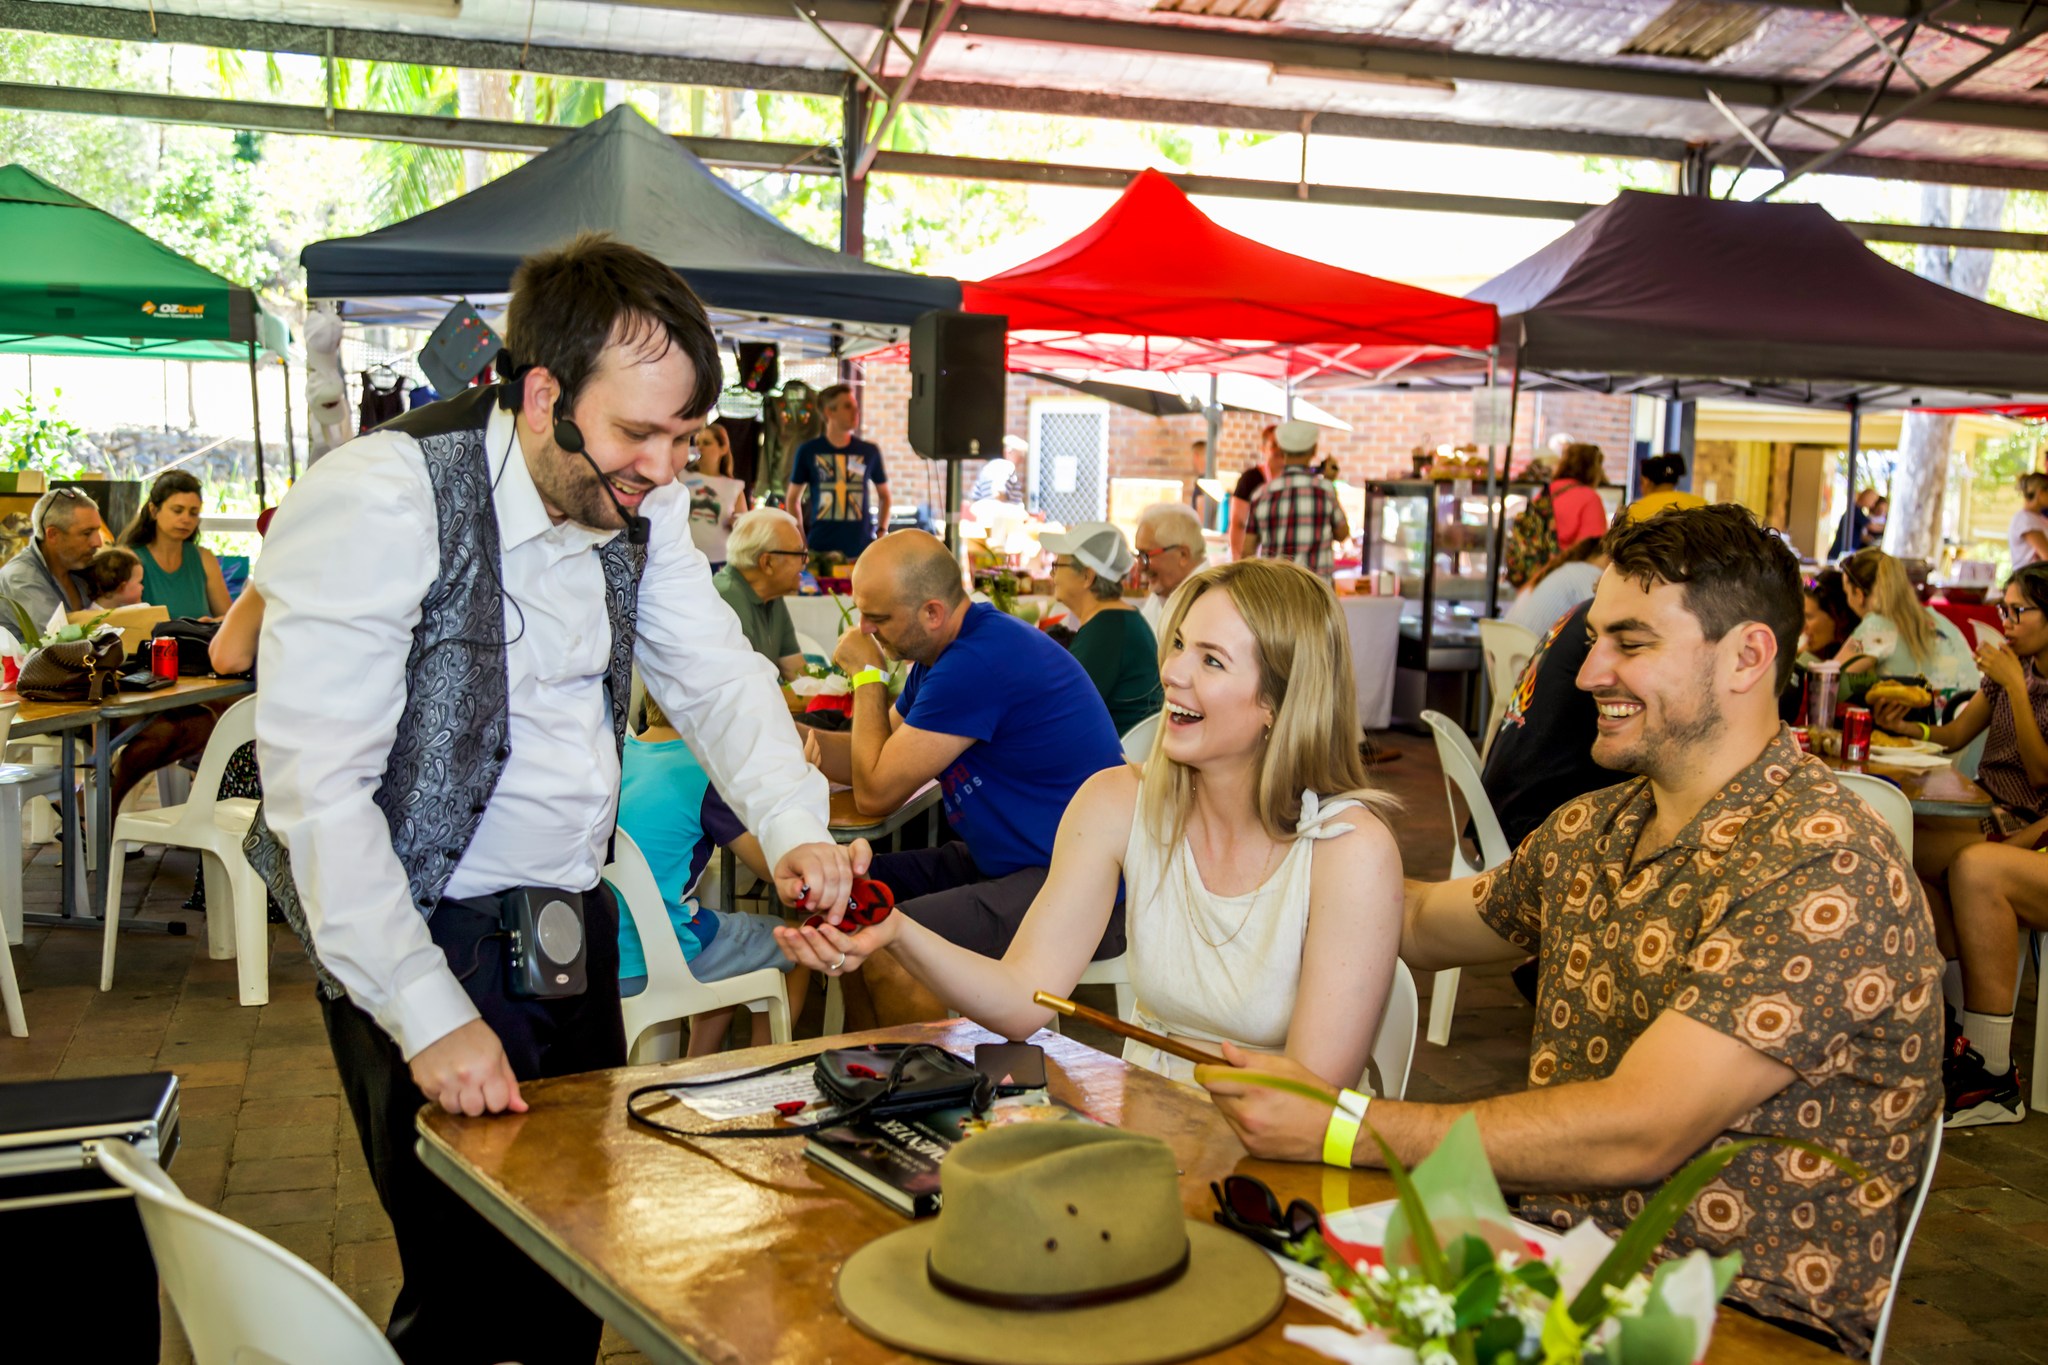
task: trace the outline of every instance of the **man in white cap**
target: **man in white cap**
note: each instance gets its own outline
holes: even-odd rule
[[[1249,528],[1259,556],[1291,559],[1328,580],[1334,577],[1333,543],[1349,539],[1351,532],[1335,491],[1314,469],[1318,430],[1310,422],[1297,420],[1281,423],[1275,435],[1282,462],[1280,472],[1262,489],[1253,503]]]
[[[1147,506],[1140,514],[1134,537],[1136,559],[1149,591],[1139,609],[1156,636],[1163,626],[1166,602],[1174,590],[1206,561],[1206,546],[1200,520],[1191,507],[1175,502],[1162,502]]]

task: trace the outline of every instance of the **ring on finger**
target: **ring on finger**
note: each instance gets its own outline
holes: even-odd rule
[[[837,961],[830,965],[828,971],[835,974],[843,968],[847,960],[846,954],[842,952]]]

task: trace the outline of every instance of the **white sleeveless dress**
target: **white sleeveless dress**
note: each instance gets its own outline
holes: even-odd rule
[[[1225,1039],[1249,1050],[1274,1053],[1284,1050],[1298,988],[1310,908],[1311,868],[1315,840],[1343,834],[1353,826],[1332,818],[1363,803],[1351,797],[1323,804],[1314,792],[1304,792],[1296,839],[1260,888],[1240,896],[1218,896],[1204,886],[1186,838],[1169,850],[1145,829],[1142,811],[1135,815],[1124,858],[1128,967],[1135,1000],[1134,1023],[1154,1032],[1211,1045]],[[1193,1065],[1148,1045],[1126,1041],[1124,1060],[1178,1080],[1192,1081]]]

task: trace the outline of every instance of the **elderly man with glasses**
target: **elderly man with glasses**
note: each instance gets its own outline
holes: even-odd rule
[[[1200,520],[1191,508],[1177,502],[1162,502],[1150,505],[1141,511],[1134,538],[1136,560],[1149,591],[1139,609],[1156,637],[1162,627],[1167,599],[1182,582],[1206,562],[1206,548]]]
[[[779,600],[796,592],[808,554],[800,526],[790,513],[776,508],[758,508],[741,516],[734,525],[727,546],[728,562],[712,576],[713,586],[738,617],[743,633],[754,650],[778,665],[784,683],[802,674],[805,662],[787,604]]]
[[[90,606],[94,595],[80,572],[105,541],[105,527],[97,505],[87,494],[74,487],[58,487],[42,495],[31,512],[33,540],[0,569],[0,596],[18,604],[37,624],[50,620],[60,607],[72,612]],[[0,613],[0,622],[19,640],[22,632],[13,612]]]

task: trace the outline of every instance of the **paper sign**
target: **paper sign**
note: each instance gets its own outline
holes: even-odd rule
[[[1074,493],[1078,488],[1078,456],[1054,456],[1052,461],[1053,491],[1057,493]]]
[[[1494,387],[1476,390],[1473,395],[1473,442],[1482,446],[1507,444],[1511,435],[1509,391]]]

